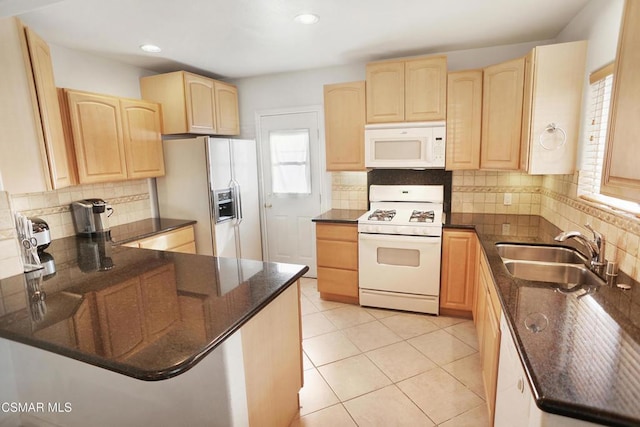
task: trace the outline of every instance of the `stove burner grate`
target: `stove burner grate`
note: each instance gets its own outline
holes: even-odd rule
[[[434,211],[427,211],[413,210],[413,211],[409,220],[409,222],[434,222],[434,218],[435,216]]]
[[[393,210],[387,210],[377,209],[369,215],[368,220],[375,221],[391,221],[395,215],[396,214],[396,210],[392,209]]]

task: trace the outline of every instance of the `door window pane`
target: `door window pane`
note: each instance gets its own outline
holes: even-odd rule
[[[309,129],[298,129],[296,130],[287,130],[273,131],[269,133],[269,138],[271,161],[272,193],[277,194],[311,194],[310,147]]]

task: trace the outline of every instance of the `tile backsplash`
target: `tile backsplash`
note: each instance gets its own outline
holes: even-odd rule
[[[476,213],[519,214],[536,215],[540,214],[542,177],[516,172],[477,171],[453,171],[452,212],[461,213]],[[510,194],[512,204],[505,204],[505,194]]]
[[[366,210],[368,201],[367,190],[367,172],[332,172],[332,209],[357,209]]]
[[[0,192],[0,279],[22,273],[23,269],[14,221],[14,212],[19,212],[29,217],[38,217],[49,223],[51,235],[53,239],[71,236],[75,234],[70,207],[72,201],[90,198],[102,198],[112,205],[114,212],[109,219],[110,226],[114,226],[135,221],[151,218],[152,215],[148,180],[136,180],[114,183],[81,185],[48,192],[21,194],[10,194],[6,192]]]

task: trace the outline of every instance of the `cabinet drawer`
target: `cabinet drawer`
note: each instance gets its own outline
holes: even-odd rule
[[[357,228],[357,224],[354,224],[316,223],[316,238],[319,240],[333,240],[357,242],[358,235]]]
[[[357,271],[358,267],[358,250],[357,243],[353,242],[346,242],[323,240],[317,240],[317,265],[320,267],[329,267],[353,270]]]
[[[145,239],[139,241],[140,248],[163,250],[167,250],[182,246],[195,241],[194,232],[193,227],[189,226],[173,231]]]
[[[318,291],[322,293],[327,293],[354,297],[358,297],[358,271],[343,270],[323,267],[318,267],[317,272]]]

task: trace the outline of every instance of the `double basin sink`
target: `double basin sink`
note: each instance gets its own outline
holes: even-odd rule
[[[509,243],[496,243],[497,250],[510,274],[515,277],[526,280],[549,283],[549,285],[561,291],[571,291],[599,286],[605,284],[601,278],[587,267],[588,260],[577,250],[560,246],[544,245],[533,245]]]

